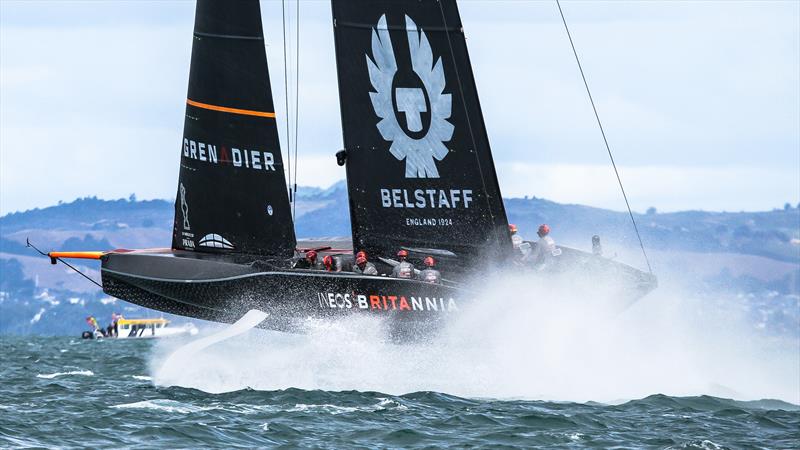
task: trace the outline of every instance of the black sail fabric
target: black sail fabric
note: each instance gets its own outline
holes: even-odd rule
[[[183,139],[181,143],[181,165],[176,203],[172,247],[178,249],[215,252],[234,252],[273,256],[289,256],[293,254],[296,242],[289,204],[272,97],[258,0],[240,0],[233,2],[197,0],[189,82]]]
[[[458,11],[454,0],[397,1],[332,0],[339,86],[354,247],[386,256],[402,247],[442,249],[465,256],[506,254],[511,248],[510,235]]]

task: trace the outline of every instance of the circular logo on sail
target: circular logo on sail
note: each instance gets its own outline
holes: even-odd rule
[[[447,156],[448,150],[444,143],[452,139],[454,127],[447,119],[451,116],[452,103],[451,94],[444,94],[445,78],[441,57],[434,64],[431,46],[424,31],[419,30],[411,17],[405,16],[412,71],[399,70],[386,22],[386,16],[382,15],[372,33],[372,59],[367,55],[367,65],[372,86],[376,92],[370,92],[371,101],[376,114],[382,119],[376,124],[382,138],[392,143],[389,150],[393,156],[399,160],[405,159],[405,178],[440,178],[435,161],[440,161]]]

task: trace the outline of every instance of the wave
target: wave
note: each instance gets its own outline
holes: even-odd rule
[[[184,403],[178,401],[166,399],[154,399],[131,403],[112,405],[109,408],[120,409],[141,409],[159,411],[171,413],[186,414],[216,409],[212,407],[202,407]]]
[[[406,406],[388,398],[379,398],[379,403],[367,406],[344,406],[332,404],[307,404],[299,403],[286,412],[299,412],[328,413],[334,415],[346,413],[361,412],[366,412],[370,413],[390,409],[394,409],[399,411],[408,410]]]
[[[53,379],[57,377],[64,376],[78,375],[85,376],[94,376],[94,373],[90,370],[77,370],[79,371],[59,372],[48,374],[37,374],[35,377],[45,379]]]

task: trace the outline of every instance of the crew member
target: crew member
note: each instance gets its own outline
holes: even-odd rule
[[[534,264],[544,264],[550,257],[561,255],[561,250],[557,248],[554,241],[550,235],[550,227],[546,224],[541,224],[538,229],[537,234],[539,237],[529,259],[533,261]]]
[[[508,227],[510,233],[513,246],[515,250],[519,250],[520,246],[523,242],[523,238],[518,234],[518,230],[516,224],[509,224]]]
[[[317,252],[314,250],[310,250],[305,253],[305,257],[295,262],[294,268],[305,269],[319,269],[321,268],[317,260]]]
[[[348,268],[351,270],[355,268],[356,266],[356,262],[358,258],[363,256],[364,258],[368,260],[367,253],[363,250],[361,250],[356,253],[352,263],[351,264],[350,263]]]
[[[419,272],[418,279],[425,282],[434,283],[438,284],[441,283],[441,273],[435,269],[436,260],[431,256],[427,256],[424,260],[424,265],[427,267]]]
[[[333,272],[337,271],[337,266],[333,256],[329,255],[326,255],[323,259],[323,264],[325,271],[329,272]]]
[[[372,263],[367,261],[366,253],[361,251],[356,258],[356,263],[353,269],[353,273],[360,273],[366,275],[378,275],[378,272],[376,268]]]
[[[392,275],[395,278],[411,279],[414,278],[414,265],[407,261],[408,251],[402,248],[397,254],[399,262],[396,266],[395,264]]]
[[[592,238],[592,249],[593,255],[598,256],[602,256],[603,252],[601,243],[599,235],[594,235]]]
[[[517,226],[514,224],[509,224],[508,227],[510,233],[515,257],[522,261],[527,261],[530,257],[531,249],[529,243],[525,243],[523,238],[518,232]]]

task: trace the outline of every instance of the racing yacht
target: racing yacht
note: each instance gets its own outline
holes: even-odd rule
[[[421,332],[460,312],[469,302],[480,301],[471,280],[495,267],[524,271],[512,242],[456,0],[332,0],[332,13],[344,149],[335,154],[337,162],[346,167],[352,241],[298,243],[294,231],[269,76],[259,2],[255,0],[228,2],[197,0],[184,126],[171,247],[162,249],[48,253],[52,261],[70,257],[101,259],[102,289],[111,296],[163,312],[219,322],[233,322],[253,308],[271,315],[261,326],[278,330],[296,331],[300,320],[363,314],[384,318],[402,329]],[[547,271],[565,270],[591,281],[613,279],[621,287],[618,295],[629,304],[657,287],[654,275],[589,253],[564,247]],[[398,249],[408,250],[409,260],[418,265],[427,255],[435,257],[444,279],[439,283],[389,277]],[[345,270],[333,272],[293,268],[294,262],[309,250],[337,257]],[[364,251],[377,266],[377,276],[348,272],[357,251]],[[531,271],[530,282],[536,284],[539,270]]]

